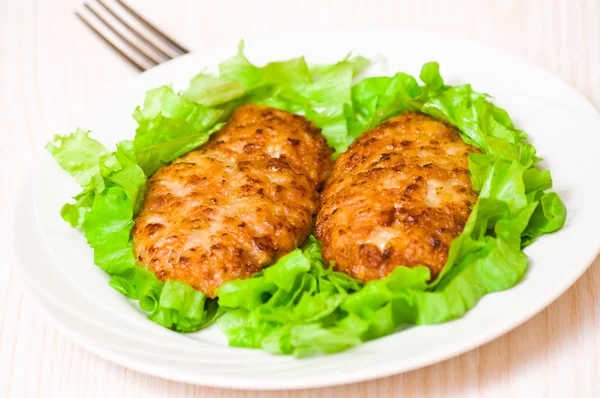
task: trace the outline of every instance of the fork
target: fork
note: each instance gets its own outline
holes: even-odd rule
[[[152,25],[122,0],[116,0],[109,2],[105,0],[93,0],[84,2],[80,10],[75,11],[76,16],[101,39],[112,48],[123,58],[140,71],[144,71],[152,67],[189,52],[186,48],[181,45]]]

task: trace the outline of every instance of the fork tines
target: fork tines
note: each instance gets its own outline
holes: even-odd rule
[[[143,71],[168,60],[189,52],[186,48],[179,44],[148,22],[122,0],[90,0],[84,2],[82,8],[75,12],[78,18],[111,47],[138,70]]]

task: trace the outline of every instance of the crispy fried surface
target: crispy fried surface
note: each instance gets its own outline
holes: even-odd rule
[[[364,134],[344,153],[336,160],[332,174],[322,194],[322,205],[317,218],[317,236],[323,243],[323,256],[326,261],[335,261],[336,268],[359,280],[367,281],[384,278],[398,266],[428,266],[434,279],[441,270],[447,259],[450,243],[463,229],[477,196],[472,190],[468,170],[468,154],[477,150],[463,142],[455,128],[428,116],[412,112],[408,112],[389,120],[373,130]]]
[[[205,145],[162,168],[150,178],[146,197],[141,211],[136,219],[133,234],[136,258],[141,265],[154,272],[160,280],[182,280],[213,298],[215,288],[228,281],[246,278],[295,248],[310,233],[319,202],[318,188],[327,178],[331,169],[331,153],[318,129],[304,118],[279,110],[253,105],[245,105],[237,109],[228,124]]]

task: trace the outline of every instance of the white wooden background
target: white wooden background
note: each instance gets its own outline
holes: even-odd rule
[[[0,397],[283,397],[375,397],[379,396],[410,397],[600,397],[600,262],[598,258],[588,272],[563,296],[543,312],[512,332],[478,349],[439,364],[405,374],[373,381],[326,389],[268,393],[214,389],[175,383],[128,370],[97,357],[75,345],[46,323],[23,296],[18,281],[13,278],[7,264],[0,264]],[[224,40],[317,28],[385,26],[402,26],[456,33],[512,50],[553,71],[574,86],[600,109],[600,0],[481,1],[318,0],[188,1],[130,0],[131,4],[175,37],[196,51],[217,45]],[[137,74],[76,20],[72,12],[79,2],[75,0],[0,0],[0,207],[19,185],[28,164],[52,134],[71,131],[76,115],[85,104],[104,92],[105,88]]]

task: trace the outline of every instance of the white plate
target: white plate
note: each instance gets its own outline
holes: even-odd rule
[[[493,94],[498,105],[507,109],[517,126],[530,134],[531,140],[545,160],[541,165],[552,170],[556,190],[563,197],[569,212],[566,227],[558,233],[545,236],[525,251],[530,258],[530,269],[522,282],[511,290],[486,296],[474,309],[461,319],[441,325],[412,328],[335,355],[300,359],[273,356],[261,351],[227,347],[225,339],[216,327],[188,335],[181,335],[164,329],[147,320],[139,309],[107,285],[108,277],[92,263],[92,254],[80,232],[71,229],[59,216],[60,206],[79,190],[71,178],[45,152],[33,170],[31,178],[9,215],[3,253],[22,279],[25,289],[51,322],[71,338],[94,353],[127,367],[165,378],[210,386],[255,389],[285,389],[323,386],[366,380],[415,369],[457,355],[491,340],[517,326],[544,308],[566,290],[586,269],[600,250],[596,229],[600,222],[599,186],[588,181],[600,168],[596,159],[596,148],[600,147],[600,117],[592,106],[576,91],[546,71],[512,54],[469,41],[419,31],[398,30],[392,31],[305,33],[247,43],[247,54],[252,61],[261,63],[305,54],[310,63],[332,62],[350,52],[381,60],[377,73],[406,72],[417,75],[423,62],[434,60],[440,61],[442,74],[450,84],[471,83],[478,90]],[[189,78],[205,68],[214,71],[217,64],[235,53],[236,42],[214,51],[186,56],[155,68],[119,89],[81,118],[79,126],[93,131],[95,137],[109,145],[133,136],[135,125],[130,112],[142,101],[146,90],[169,82],[182,89]]]

